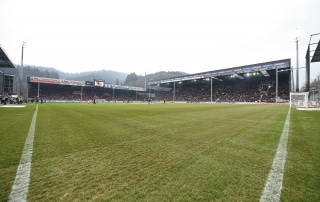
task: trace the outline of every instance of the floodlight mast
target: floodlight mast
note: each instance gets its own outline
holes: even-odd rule
[[[82,101],[83,88],[83,86],[81,86],[81,90],[80,99]]]
[[[112,100],[115,101],[114,98],[114,93],[115,87],[113,85],[113,89]]]
[[[173,93],[173,103],[175,103],[175,82],[174,80],[173,85],[174,86]]]
[[[37,97],[40,98],[40,83],[38,79],[38,86],[37,93]]]
[[[296,40],[296,52],[297,56],[296,60],[297,58],[296,71],[296,92],[299,92],[299,61],[298,46],[298,42],[299,40],[297,35]]]
[[[145,72],[145,91],[147,91],[147,83],[146,74],[146,70]]]
[[[27,42],[23,41],[21,46],[22,50],[21,55],[21,60],[20,75],[20,87],[19,94],[22,95],[23,83],[23,64],[24,48],[26,43]]]
[[[212,76],[211,78],[211,104],[212,102]]]
[[[277,104],[278,102],[278,68],[276,65],[276,100],[275,100]]]

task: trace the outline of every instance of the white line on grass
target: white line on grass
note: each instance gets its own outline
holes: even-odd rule
[[[278,146],[276,154],[273,161],[272,167],[270,171],[263,191],[260,200],[260,202],[273,201],[280,201],[280,199],[282,187],[283,176],[286,158],[287,152],[287,143],[289,130],[290,120],[290,114],[291,108],[290,108],[287,115],[284,127],[282,131],[282,133]]]
[[[27,197],[29,185],[30,177],[31,165],[33,149],[34,131],[35,133],[36,120],[38,108],[38,104],[34,113],[27,137],[22,154],[17,171],[14,183],[12,187],[10,195],[8,201],[18,201],[20,202],[27,201]]]

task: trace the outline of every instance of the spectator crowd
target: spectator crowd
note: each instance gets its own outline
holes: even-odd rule
[[[170,91],[162,92],[152,90],[144,96],[134,91],[116,89],[93,87],[85,87],[61,85],[54,85],[42,84],[39,89],[36,85],[30,85],[29,94],[29,98],[36,98],[38,95],[47,101],[59,100],[66,101],[96,100],[113,101],[145,101],[149,99],[163,101],[163,100],[170,101],[199,102],[271,102],[275,102],[276,94],[276,84],[274,78],[258,79],[238,79],[226,78],[224,81],[214,80],[211,87],[211,80],[199,80],[180,83],[176,82],[174,87],[172,82],[166,86],[172,89]],[[278,84],[278,100],[289,101],[289,81],[281,80]],[[151,94],[151,97],[146,97]]]

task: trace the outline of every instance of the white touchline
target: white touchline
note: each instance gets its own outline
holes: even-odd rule
[[[31,165],[33,149],[34,131],[35,133],[36,120],[38,108],[37,104],[32,120],[24,147],[22,154],[17,171],[14,183],[11,190],[8,201],[17,201],[22,202],[27,201],[27,197],[29,185],[30,177]]]
[[[275,157],[273,161],[272,167],[270,171],[263,191],[260,200],[260,202],[280,201],[280,199],[282,187],[283,176],[286,158],[287,152],[287,143],[289,131],[290,119],[290,114],[291,108],[290,108],[287,115],[285,123],[278,146]]]

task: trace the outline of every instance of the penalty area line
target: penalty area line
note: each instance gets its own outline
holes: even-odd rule
[[[268,179],[267,180],[263,191],[260,200],[260,202],[274,201],[280,201],[284,171],[285,164],[287,153],[287,144],[289,131],[290,119],[290,115],[291,107],[290,107],[287,115],[284,127],[282,131],[282,132],[278,146],[273,162],[272,167],[268,175]]]
[[[38,105],[37,104],[31,123],[26,141],[24,147],[19,164],[16,175],[15,180],[12,187],[11,192],[9,196],[8,201],[17,201],[22,202],[27,201],[27,197],[30,179],[31,165],[33,149],[34,134],[35,130],[37,113],[38,109]]]

